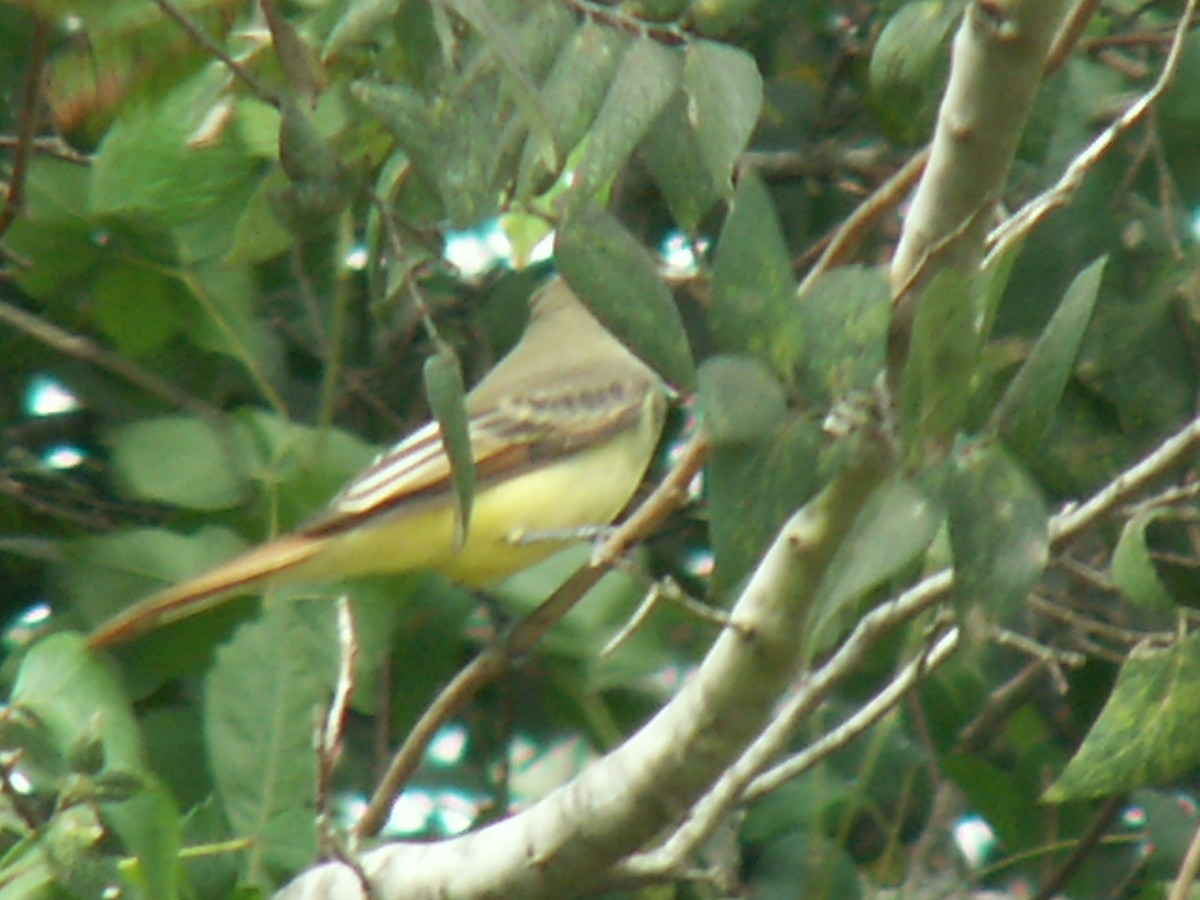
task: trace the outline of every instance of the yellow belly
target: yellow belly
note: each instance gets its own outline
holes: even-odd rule
[[[433,569],[469,587],[485,587],[537,562],[564,546],[566,541],[519,542],[522,537],[536,537],[542,533],[610,524],[626,505],[639,484],[658,437],[657,428],[633,428],[611,440],[484,489],[477,494],[471,512],[469,532],[461,547],[454,548],[455,510],[450,502],[399,511],[368,527],[360,527],[334,538],[321,557],[299,567],[288,581],[322,580],[326,578]]]

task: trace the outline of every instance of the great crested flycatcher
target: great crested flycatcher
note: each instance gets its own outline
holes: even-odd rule
[[[428,423],[379,456],[338,494],[326,509],[302,527],[251,550],[203,574],[148,597],[101,625],[89,638],[89,646],[99,648],[126,641],[166,623],[193,615],[256,586],[320,582],[364,575],[434,570],[470,587],[489,586],[549,555],[567,541],[537,538],[583,527],[610,524],[628,502],[646,471],[662,429],[666,404],[665,383],[588,312],[562,279],[555,278],[532,300],[530,324],[520,341],[468,395],[465,402],[477,487],[465,537],[459,540],[451,468],[436,422]]]

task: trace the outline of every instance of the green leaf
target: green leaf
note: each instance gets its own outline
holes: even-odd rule
[[[687,391],[695,381],[694,366],[680,314],[668,289],[659,277],[648,253],[612,215],[592,206],[571,218],[558,231],[555,248],[556,260],[564,278],[599,319],[636,353],[657,369],[673,385]]]
[[[794,415],[781,418],[771,432],[753,441],[714,444],[710,452],[705,484],[708,503],[710,536],[714,557],[713,589],[718,596],[723,596],[733,589],[757,562],[787,518],[804,504],[816,487],[818,454],[821,444],[820,427],[808,420]]]
[[[528,145],[536,148],[535,152],[550,161],[552,167],[557,165],[555,139],[546,109],[528,67],[535,62],[537,56],[545,54],[544,44],[557,45],[558,37],[570,26],[571,18],[559,4],[544,4],[536,7],[520,29],[520,36],[514,36],[505,25],[496,18],[482,0],[447,0],[457,13],[472,25],[481,36],[488,51],[497,62],[509,95],[513,98],[530,133]],[[519,37],[526,37],[534,43],[533,47],[527,46]]]
[[[943,519],[941,511],[915,486],[901,477],[893,477],[878,487],[856,519],[852,528],[829,565],[815,598],[812,625],[805,637],[809,657],[824,652],[840,638],[862,612],[863,601],[869,593],[883,586],[915,562],[931,543]]]
[[[820,407],[826,407],[849,394],[870,391],[884,367],[888,326],[891,318],[891,298],[884,273],[878,268],[847,266],[828,271],[815,281],[797,302],[805,349],[800,362],[801,383],[811,401]]]
[[[1019,609],[1045,569],[1049,552],[1046,508],[1040,492],[1022,468],[1012,461],[1000,446],[967,447],[954,454],[947,485],[950,541],[954,556],[955,594],[958,603],[982,606],[993,619],[1006,620]]]
[[[609,184],[643,138],[678,88],[682,74],[680,54],[647,36],[636,40],[624,56],[591,128],[588,143],[574,175],[573,194],[579,204],[586,203]]]
[[[770,371],[758,361],[752,358],[720,355],[708,358],[700,368],[697,377],[697,395],[704,427],[714,444],[751,442],[765,438],[776,430],[786,414],[786,397],[781,387]]]
[[[722,194],[704,160],[696,133],[687,119],[688,98],[676,93],[655,122],[641,145],[641,152],[677,223],[687,234],[697,234],[701,221]]]
[[[138,264],[131,260],[116,260],[100,269],[94,287],[96,322],[122,353],[135,358],[144,357],[162,349],[171,338],[184,328],[190,298],[177,279],[148,264]]]
[[[261,6],[271,35],[272,42],[291,95],[311,104],[328,87],[329,77],[317,55],[304,36],[288,19],[278,13],[274,2],[261,2]],[[284,102],[285,107],[292,104],[290,99]]]
[[[468,417],[465,408],[465,388],[458,360],[450,348],[442,344],[437,352],[426,360],[424,367],[425,387],[431,410],[440,427],[442,443],[450,459],[456,506],[456,545],[461,546],[466,540],[475,493],[475,469],[470,437]]]
[[[92,170],[90,197],[93,212],[99,215],[121,217],[131,222],[175,226],[191,221],[256,176],[262,163],[245,147],[235,126],[236,106],[235,97],[227,92],[227,75],[218,68],[209,67],[154,105],[129,110],[109,130],[99,148]]]
[[[315,854],[314,814],[316,767],[313,744],[315,716],[324,704],[334,676],[330,658],[306,620],[301,600],[270,604],[262,618],[243,627],[231,642],[220,648],[205,683],[205,731],[216,790],[236,835],[259,841],[251,855],[251,880],[261,875],[266,861],[282,850],[310,860]],[[294,822],[296,813],[308,814],[307,827],[298,832],[285,823]],[[289,846],[278,846],[281,829]]]
[[[58,633],[38,642],[22,660],[10,698],[12,704],[34,714],[46,728],[65,758],[71,748],[97,734],[103,747],[104,771],[142,772],[145,765],[140,733],[133,712],[115,673],[87,651],[83,638],[77,634]]]
[[[1146,527],[1157,518],[1165,514],[1165,510],[1147,510],[1139,513],[1126,522],[1111,559],[1111,575],[1116,586],[1126,597],[1139,606],[1161,612],[1174,609],[1175,605],[1171,595],[1160,579],[1147,545]]]
[[[233,507],[245,499],[248,488],[245,457],[248,449],[239,430],[235,428],[221,428],[213,423],[194,416],[173,415],[154,419],[147,419],[123,426],[110,433],[107,440],[112,456],[112,469],[132,497],[201,510],[218,510]]]
[[[1079,273],[1067,290],[1061,303],[994,411],[990,424],[1008,446],[1022,454],[1032,454],[1048,428],[1073,368],[1083,334],[1089,323],[1102,280],[1107,257],[1101,257]]]
[[[747,174],[740,181],[717,246],[712,288],[711,329],[720,351],[754,356],[771,368],[785,385],[792,386],[805,346],[790,257],[767,189],[755,175]]]
[[[550,165],[539,141],[532,139],[526,142],[519,165],[516,194],[519,202],[527,202],[534,193],[544,190],[559,171],[568,154],[583,140],[603,103],[629,41],[626,33],[590,20],[583,24],[563,46],[542,88],[541,101],[549,121],[553,139],[555,167]]]
[[[953,269],[943,269],[933,279],[919,301],[912,333],[912,341],[901,389],[901,424],[907,448],[919,458],[930,456],[936,459],[948,451],[966,416],[977,367],[980,347],[975,312],[966,276]]]
[[[1200,635],[1193,635],[1166,648],[1141,643],[1128,655],[1106,704],[1066,769],[1044,795],[1045,802],[1057,803],[1129,791],[1139,786],[1171,782],[1200,764]]]
[[[687,97],[687,118],[698,139],[701,156],[720,191],[728,192],[734,166],[744,150],[756,125],[761,108],[763,82],[753,56],[745,50],[716,42],[702,40],[686,44],[682,87]]]
[[[146,896],[168,900],[177,896],[177,876],[182,845],[182,818],[173,798],[165,788],[153,781],[143,781],[143,787],[134,796],[120,802],[103,804],[103,813],[110,822],[127,850],[137,859],[137,869],[126,877],[138,886]]]
[[[954,29],[961,15],[961,3],[942,0],[922,0],[902,5],[888,21],[876,41],[869,64],[870,103],[884,128],[897,140],[908,143],[927,138],[941,97]]]
[[[370,44],[376,40],[381,30],[392,24],[400,7],[404,0],[349,0],[341,8],[341,14],[330,30],[321,52],[322,59],[327,60],[361,44]]]

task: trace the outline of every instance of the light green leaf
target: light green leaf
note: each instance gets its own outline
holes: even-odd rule
[[[107,442],[112,453],[112,469],[133,497],[200,510],[216,510],[230,508],[245,499],[248,486],[245,474],[247,466],[244,456],[249,452],[237,428],[221,429],[213,423],[193,416],[174,415],[131,423],[109,433]]]
[[[1111,572],[1114,583],[1133,603],[1148,609],[1162,612],[1175,609],[1175,604],[1171,594],[1160,578],[1147,543],[1147,527],[1157,519],[1168,514],[1164,509],[1140,512],[1126,522],[1111,559]]]
[[[325,702],[334,676],[329,653],[321,648],[305,619],[300,600],[270,604],[262,618],[241,628],[233,640],[219,649],[204,688],[205,729],[215,787],[236,835],[258,840],[251,857],[251,880],[262,874],[265,862],[281,852],[311,860],[316,850],[314,816],[316,766],[313,746],[314,718]],[[308,827],[299,832],[282,824],[296,821],[296,813],[307,814]],[[276,846],[281,830],[286,834],[287,847]]]
[[[1057,803],[1125,792],[1141,786],[1171,782],[1200,763],[1200,635],[1193,635],[1165,649],[1145,642],[1134,649],[1125,660],[1107,702],[1074,757],[1042,798],[1047,802]]]
[[[767,189],[755,175],[748,174],[740,180],[717,246],[712,288],[711,329],[720,351],[755,356],[772,369],[786,386],[793,385],[805,345],[790,257]]]
[[[681,317],[669,290],[659,277],[648,253],[612,215],[592,206],[569,219],[558,232],[555,247],[556,260],[562,275],[598,318],[641,357],[658,370],[669,383],[681,389],[690,389],[696,376]]]
[[[1009,447],[1023,454],[1032,454],[1049,426],[1073,367],[1084,332],[1090,320],[1102,280],[1107,257],[1102,257],[1080,272],[1068,288],[1061,303],[1024,363],[1008,387],[992,415],[991,426]]]
[[[95,306],[94,313],[98,324],[122,353],[135,358],[146,356],[160,350],[184,325],[190,298],[177,279],[150,265],[139,265],[129,260],[116,260],[100,269],[94,287]]]
[[[133,774],[142,772],[145,765],[140,733],[131,706],[114,672],[89,653],[82,637],[71,633],[58,633],[38,642],[22,660],[10,698],[11,703],[34,714],[46,728],[65,757],[73,746],[97,736],[103,747],[103,772],[119,771]]]
[[[236,113],[236,98],[227,91],[227,77],[219,68],[209,67],[154,105],[128,110],[107,133],[98,150],[92,169],[90,197],[93,212],[102,216],[115,216],[143,225],[148,221],[165,226],[181,225],[196,218],[257,175],[261,164],[241,141],[239,130],[232,126]]]

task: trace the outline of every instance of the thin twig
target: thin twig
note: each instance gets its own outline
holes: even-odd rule
[[[1021,240],[1051,213],[1067,204],[1081,185],[1086,176],[1115,146],[1130,129],[1141,122],[1173,83],[1181,61],[1186,38],[1200,0],[1189,0],[1179,19],[1167,59],[1155,84],[1107,128],[1083,151],[1074,158],[1055,185],[1032,200],[988,235],[987,244],[989,249],[981,267],[986,268],[1010,247]]]
[[[38,116],[43,69],[47,53],[48,27],[42,18],[35,16],[31,35],[28,66],[22,90],[18,130],[12,157],[11,171],[4,204],[0,211],[0,239],[5,234],[23,207],[25,186],[30,162],[32,158],[34,141],[38,128]]]
[[[236,60],[171,0],[154,0],[155,4],[170,18],[174,21],[200,46],[207,52],[225,64],[232,74],[243,82],[255,96],[264,102],[274,106],[278,106],[278,98],[264,87],[243,65]]]
[[[31,313],[0,299],[0,322],[11,326],[54,350],[105,370],[146,391],[155,395],[180,408],[214,421],[220,418],[220,411],[206,402],[182,390],[153,373],[142,368],[123,357],[108,351],[84,337],[69,332]]]
[[[846,720],[802,751],[776,765],[753,780],[746,788],[742,797],[746,800],[752,800],[770,793],[843,748],[897,706],[907,693],[929,674],[950,658],[959,643],[959,630],[953,628],[939,637],[937,641],[917,658],[910,662],[880,691]]]
[[[363,814],[353,828],[353,839],[360,840],[376,835],[386,820],[393,801],[414,773],[429,743],[440,728],[486,685],[504,671],[512,660],[532,650],[552,627],[600,580],[611,565],[688,499],[687,487],[707,456],[708,440],[698,433],[688,444],[670,472],[649,496],[613,531],[588,564],[578,570],[544,602],[515,625],[501,641],[485,650],[457,674],[423,713],[395,754]]]
[[[1087,830],[1077,843],[1068,857],[1041,885],[1031,900],[1047,900],[1058,895],[1083,863],[1086,858],[1100,842],[1104,834],[1123,808],[1125,801],[1124,796],[1114,795],[1106,799],[1089,824]]]

